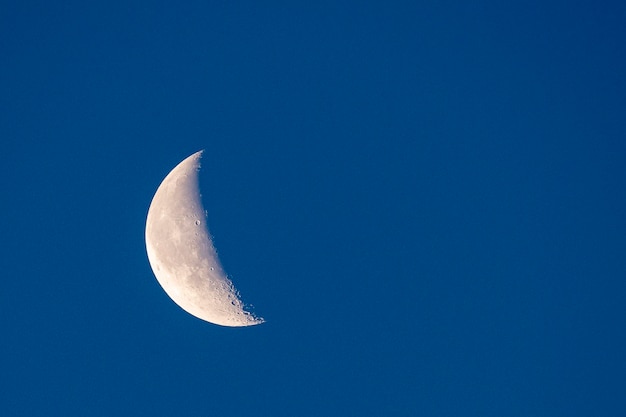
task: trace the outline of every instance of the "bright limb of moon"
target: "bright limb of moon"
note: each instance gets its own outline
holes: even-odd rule
[[[185,159],[170,172],[157,189],[148,211],[145,235],[147,252],[150,264],[159,283],[171,299],[187,312],[201,319],[218,325],[234,327],[256,325],[264,322],[264,320],[247,311],[235,287],[222,268],[207,227],[206,215],[201,202],[198,175],[202,150]]]

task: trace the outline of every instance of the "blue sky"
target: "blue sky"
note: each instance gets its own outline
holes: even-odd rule
[[[0,139],[2,144],[0,226],[4,285],[0,297],[0,401],[3,415],[324,416],[614,416],[626,414],[625,212],[626,156],[626,9],[622,2],[313,2],[72,2],[4,2],[0,8]],[[178,162],[204,148],[201,186],[210,229],[225,269],[243,295],[268,322],[256,327],[231,329],[208,324],[183,312],[163,292],[150,270],[143,237],[147,208],[161,180]]]

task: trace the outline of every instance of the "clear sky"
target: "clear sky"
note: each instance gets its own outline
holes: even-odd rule
[[[25,1],[4,1],[0,6],[0,218],[2,289],[0,293],[0,406],[2,416],[405,416],[558,417],[626,415],[626,9],[624,1],[251,2],[223,1]],[[151,272],[144,244],[145,217],[152,197],[162,179],[180,160],[204,148],[201,186],[208,222],[225,269],[243,296],[267,322],[251,328],[223,328],[186,314],[167,297]]]

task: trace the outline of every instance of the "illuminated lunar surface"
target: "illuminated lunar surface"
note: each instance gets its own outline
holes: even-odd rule
[[[205,321],[219,325],[236,327],[261,324],[264,320],[247,311],[233,284],[224,272],[210,236],[206,221],[206,215],[201,202],[198,177],[202,150],[188,157],[173,169],[162,182],[153,198],[148,212],[145,235],[148,258],[156,278],[164,290],[172,300],[187,312]]]

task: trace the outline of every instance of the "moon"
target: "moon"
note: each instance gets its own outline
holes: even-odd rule
[[[148,211],[145,234],[146,248],[151,267],[159,283],[170,298],[184,310],[196,317],[211,323],[223,326],[236,327],[256,325],[265,321],[248,311],[238,292],[222,267],[208,230],[205,211],[202,205],[198,177],[202,150],[188,157],[175,167],[165,178],[157,189]]]

